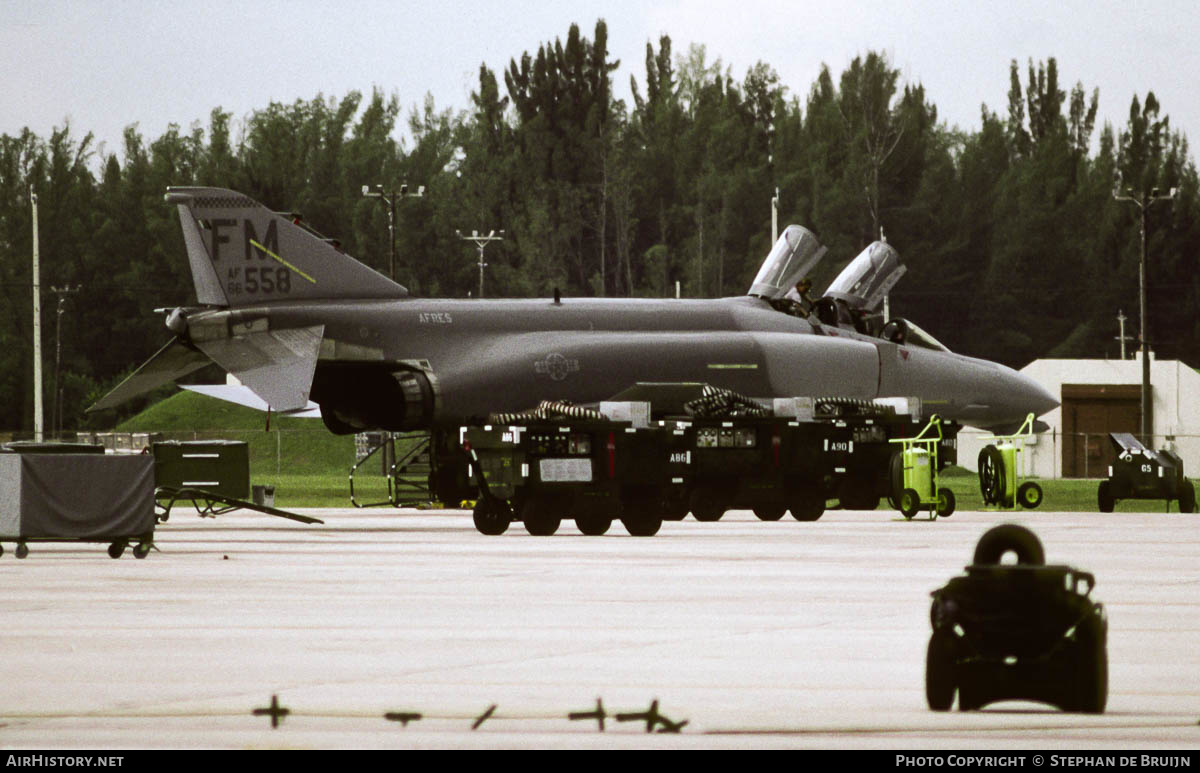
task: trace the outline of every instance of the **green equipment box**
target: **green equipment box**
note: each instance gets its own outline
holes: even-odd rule
[[[233,499],[248,499],[250,491],[248,444],[243,441],[208,440],[204,441],[166,441],[153,444],[156,488],[195,489]]]

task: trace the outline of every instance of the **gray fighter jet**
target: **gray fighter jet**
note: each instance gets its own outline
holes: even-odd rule
[[[589,404],[612,398],[639,382],[704,382],[752,397],[917,397],[945,419],[999,431],[1019,425],[1030,412],[1039,415],[1059,405],[1055,397],[1033,381],[1005,366],[952,353],[911,322],[878,319],[882,299],[904,270],[895,248],[881,241],[868,246],[812,305],[785,297],[825,253],[814,234],[802,227],[789,226],[769,253],[747,295],[720,299],[575,299],[459,300],[410,298],[406,289],[349,256],[290,214],[274,212],[242,194],[214,187],[168,188],[166,203],[177,205],[199,305],[173,309],[165,321],[175,338],[134,374],[89,410],[102,410],[216,361],[277,413],[296,412],[315,402],[328,429],[340,435],[366,429],[407,430],[456,426],[497,412],[522,411],[547,399]]]

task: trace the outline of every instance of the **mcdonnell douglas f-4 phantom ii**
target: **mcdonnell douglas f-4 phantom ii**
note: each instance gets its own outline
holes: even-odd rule
[[[916,397],[947,420],[995,430],[1019,425],[1030,412],[1038,416],[1059,404],[1044,388],[1009,367],[952,353],[914,325],[897,318],[882,326],[865,324],[904,269],[894,247],[876,241],[845,268],[806,317],[782,312],[786,294],[825,253],[810,230],[790,225],[774,245],[746,296],[717,299],[556,298],[552,299],[422,299],[343,252],[289,214],[274,212],[242,194],[220,188],[172,187],[164,198],[178,208],[198,305],[173,309],[165,321],[174,339],[91,410],[104,409],[216,361],[277,413],[297,412],[315,401],[326,426],[339,435],[373,428],[398,431],[457,427],[493,413],[526,410],[544,399],[591,403],[609,399],[639,382],[704,382],[752,397],[837,396],[856,398]]]

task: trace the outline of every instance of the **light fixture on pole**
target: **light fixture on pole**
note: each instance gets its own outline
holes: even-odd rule
[[[1150,385],[1150,370],[1147,322],[1147,293],[1146,212],[1157,201],[1174,199],[1179,189],[1173,187],[1167,196],[1159,195],[1159,188],[1153,188],[1149,196],[1135,196],[1130,188],[1126,188],[1126,195],[1120,195],[1119,191],[1113,191],[1114,200],[1132,202],[1139,208],[1140,216],[1139,308],[1140,314],[1139,346],[1142,358],[1141,411],[1140,430],[1143,442],[1150,442],[1150,430],[1149,413],[1151,406],[1149,393]]]
[[[484,293],[484,269],[487,265],[484,261],[484,250],[489,242],[503,240],[504,230],[496,231],[494,230],[485,235],[478,234],[478,231],[472,231],[471,235],[464,235],[460,231],[456,231],[457,236],[461,239],[474,242],[477,246],[479,253],[479,290],[478,297],[482,298]]]
[[[411,197],[423,197],[425,187],[420,185],[415,193],[410,193],[408,183],[402,183],[398,191],[386,191],[381,183],[374,186],[362,185],[362,197],[377,198],[388,204],[387,209],[390,251],[389,276],[394,282],[396,278],[395,253],[395,218],[397,202],[401,199]]]

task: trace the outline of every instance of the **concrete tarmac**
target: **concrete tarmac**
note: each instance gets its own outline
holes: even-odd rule
[[[830,511],[814,523],[760,522],[749,512],[733,511],[718,523],[668,522],[655,538],[630,538],[617,523],[606,537],[584,537],[568,522],[552,537],[530,538],[519,523],[497,538],[476,534],[468,511],[304,510],[327,523],[308,527],[242,510],[203,520],[179,506],[156,533],[157,550],[144,560],[108,558],[103,544],[31,543],[29,558],[17,561],[8,542],[0,564],[5,631],[0,640],[0,747],[17,748],[635,748],[1110,749],[1200,749],[1200,518],[1191,514],[957,513],[948,519],[904,521],[895,511]],[[1110,697],[1105,715],[1072,715],[1031,703],[1005,703],[977,712],[931,712],[922,689],[931,592],[969,564],[977,540],[992,524],[1020,522],[1040,535],[1049,563],[1068,563],[1093,572],[1109,617]],[[647,733],[645,720],[617,721],[617,714],[643,714],[656,699],[658,714],[683,725],[677,733]],[[265,713],[273,698],[288,711],[275,728]],[[568,714],[593,712],[600,701],[607,719],[569,719]]]

